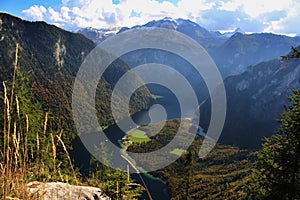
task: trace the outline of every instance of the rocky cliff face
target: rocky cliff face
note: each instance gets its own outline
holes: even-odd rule
[[[35,181],[27,184],[27,188],[30,195],[32,199],[41,200],[111,200],[111,198],[106,195],[101,189],[95,187],[85,186],[76,186],[65,183],[59,182],[55,182],[43,183]]]

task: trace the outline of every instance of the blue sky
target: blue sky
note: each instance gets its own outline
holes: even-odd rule
[[[166,17],[191,19],[209,30],[229,31],[238,28],[246,32],[271,32],[275,33],[300,35],[300,28],[299,24],[300,14],[300,0],[214,0],[8,0],[0,0],[0,11],[9,13],[27,20],[36,21],[45,21],[68,30],[75,30],[84,27],[92,27],[96,28],[130,26],[147,23],[148,21],[160,19]]]
[[[42,5],[46,7],[52,6],[59,5],[61,4],[61,0],[53,0],[49,1],[41,0],[4,0],[0,0],[0,9],[1,11],[5,11],[11,14],[21,16],[20,13],[21,15],[22,10],[24,10],[28,8],[33,5]]]

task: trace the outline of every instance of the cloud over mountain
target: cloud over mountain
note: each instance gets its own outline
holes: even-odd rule
[[[143,24],[154,19],[158,19],[166,17],[179,18],[187,18],[196,22],[210,30],[230,30],[240,27],[245,31],[254,32],[271,32],[289,34],[300,34],[300,27],[295,25],[300,17],[298,10],[300,9],[300,2],[296,0],[288,0],[284,1],[278,0],[266,0],[262,1],[258,0],[199,0],[196,2],[193,0],[126,0],[122,1],[112,0],[79,0],[72,1],[68,0],[62,0],[61,4],[48,7],[41,5],[33,5],[22,11],[23,17],[32,20],[43,20],[61,27],[72,30],[84,27],[92,27],[96,28],[118,26],[132,26],[138,24]]]

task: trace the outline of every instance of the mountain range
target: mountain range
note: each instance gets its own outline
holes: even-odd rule
[[[6,81],[12,76],[13,68],[12,66],[15,46],[16,42],[20,44],[19,61],[19,67],[30,75],[33,89],[37,98],[42,104],[45,111],[50,111],[61,119],[60,125],[67,125],[69,130],[74,131],[71,109],[71,98],[73,83],[77,72],[84,59],[97,43],[109,37],[129,29],[136,29],[146,27],[162,27],[176,30],[189,36],[204,46],[216,63],[223,76],[227,95],[228,109],[225,126],[220,141],[229,144],[233,144],[244,147],[255,147],[259,145],[262,137],[272,134],[277,126],[274,120],[283,109],[282,105],[287,102],[285,97],[289,94],[291,87],[299,87],[299,59],[280,60],[279,57],[288,53],[291,46],[298,46],[300,42],[300,37],[291,37],[267,33],[245,34],[237,32],[230,36],[209,31],[195,23],[188,20],[166,18],[130,28],[100,29],[89,28],[80,30],[79,33],[72,33],[42,22],[30,22],[5,14],[1,13],[0,38],[0,66],[1,72],[0,81]],[[192,67],[185,60],[167,52],[154,51],[150,49],[126,55],[112,64],[98,85],[96,104],[100,123],[104,126],[112,124],[113,120],[110,111],[110,97],[113,87],[118,79],[131,68],[147,62],[156,62],[172,66],[188,78],[201,101],[207,98],[208,94],[204,81],[196,78]],[[148,89],[144,86],[139,94],[135,96],[132,108],[132,113],[148,108],[154,100]],[[201,106],[201,121],[200,125],[206,128],[209,121],[209,100]],[[150,91],[159,90],[149,87]],[[171,96],[165,95],[171,100]]]
[[[102,29],[88,28],[80,30],[76,33],[69,32],[44,22],[29,22],[7,14],[0,13],[0,81],[6,83],[9,92],[10,84],[14,71],[13,63],[17,44],[19,45],[18,62],[17,68],[25,77],[21,81],[29,79],[27,86],[31,88],[34,94],[33,101],[41,104],[43,111],[49,113],[48,128],[64,132],[63,136],[68,138],[66,145],[74,149],[69,153],[76,169],[81,171],[83,179],[87,178],[90,174],[93,161],[90,157],[90,153],[85,149],[76,133],[71,108],[73,84],[77,73],[84,60],[88,55],[101,41],[128,30],[137,29],[162,27],[178,31],[189,36],[203,46],[214,60],[223,77],[227,100],[227,109],[225,125],[217,145],[204,159],[196,156],[203,141],[202,136],[197,135],[187,151],[176,149],[170,153],[170,157],[178,153],[182,156],[166,168],[152,172],[153,177],[143,173],[135,174],[131,177],[144,177],[144,181],[136,178],[137,183],[148,187],[154,199],[160,199],[163,192],[169,194],[163,199],[169,199],[168,195],[173,199],[245,199],[246,195],[245,189],[249,184],[253,167],[257,160],[256,153],[252,151],[260,147],[263,137],[274,134],[279,125],[275,120],[284,109],[284,105],[290,106],[286,98],[291,92],[291,88],[300,88],[300,60],[294,52],[300,51],[300,38],[264,33],[245,34],[238,31],[223,34],[210,31],[189,20],[165,18],[129,28],[125,27],[109,29]],[[111,111],[111,97],[114,87],[122,75],[138,65],[154,62],[171,66],[182,74],[190,83],[197,94],[200,106],[200,126],[206,131],[210,121],[211,108],[209,95],[204,80],[199,77],[191,64],[184,59],[172,53],[153,49],[145,49],[131,52],[115,60],[105,72],[98,84],[95,100],[99,124],[103,127],[107,128],[105,132],[116,145],[123,136],[113,118]],[[134,117],[138,118],[141,110],[148,109],[152,104],[161,102],[160,98],[171,109],[178,105],[175,95],[165,88],[151,85],[147,85],[140,88],[132,95],[130,103],[130,114],[137,113]],[[144,143],[132,142],[125,148],[131,152],[151,152],[161,148],[172,141],[178,130],[180,119],[173,119],[166,122],[161,131],[148,138],[149,142]],[[110,168],[106,169],[101,165],[97,174],[90,176],[102,176],[106,173],[105,180],[112,187],[110,191],[113,197],[123,175],[117,172],[115,181]],[[34,178],[38,168],[34,168],[33,172],[24,171]],[[131,81],[143,84],[143,80],[137,76]],[[120,94],[117,101],[124,104],[124,98]],[[3,96],[4,88],[0,83],[0,96]],[[115,152],[108,152],[102,151],[101,153],[113,156]],[[158,160],[148,159],[143,159],[154,164]],[[124,172],[124,180],[131,178]],[[140,199],[147,199],[146,191]],[[98,184],[105,179],[94,179]],[[0,110],[4,110],[3,104],[0,100]],[[95,184],[88,180],[82,184]],[[290,53],[291,45],[297,48]],[[181,110],[177,108],[172,111],[176,113]],[[51,178],[51,173],[44,175]],[[106,189],[104,184],[101,188]]]
[[[135,26],[131,28],[121,28],[119,33],[127,30],[138,29],[149,27],[157,27],[175,30],[185,34],[200,43],[208,52],[215,62],[219,70],[224,78],[224,82],[227,95],[227,114],[224,128],[219,142],[249,148],[258,148],[263,137],[272,135],[278,126],[274,119],[280,118],[280,114],[283,110],[283,104],[288,103],[286,98],[290,93],[290,87],[299,88],[300,66],[300,59],[280,60],[279,57],[289,53],[291,46],[298,46],[300,43],[300,37],[291,37],[269,33],[258,33],[248,34],[242,33],[237,30],[231,33],[221,33],[209,31],[190,20],[165,18],[161,20],[152,21],[143,25]],[[121,58],[131,67],[151,62],[155,62],[171,66],[183,74],[190,82],[197,94],[200,102],[209,96],[203,80],[197,76],[191,65],[177,56],[166,52],[148,49],[141,51],[130,53]],[[200,125],[206,129],[209,123],[210,109],[210,103],[208,99],[201,107],[201,121]],[[79,31],[97,43],[101,42],[101,40],[89,36],[83,30],[89,32],[87,28]],[[149,88],[157,93],[157,89]],[[163,95],[168,96],[165,92]],[[95,29],[92,31],[99,31]]]
[[[130,28],[126,27],[102,30],[104,29],[95,29],[87,28],[81,29],[77,32],[84,35],[98,44],[105,39],[119,33],[128,30],[155,27],[165,28],[178,31],[190,37],[201,44],[208,52],[215,62],[224,78],[231,74],[235,74],[244,72],[247,66],[257,64],[260,62],[277,58],[289,51],[292,46],[298,46],[300,43],[300,37],[291,37],[282,35],[278,35],[270,33],[258,33],[248,34],[242,33],[240,29],[238,29],[232,32],[222,34],[218,32],[209,31],[196,23],[185,19],[181,19],[164,18],[164,19],[151,21],[143,25],[138,25]]]

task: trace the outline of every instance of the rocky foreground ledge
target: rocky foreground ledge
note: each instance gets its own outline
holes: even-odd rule
[[[65,183],[59,182],[54,182],[44,183],[35,181],[27,184],[28,190],[28,191],[33,199],[44,200],[111,200],[111,198],[106,195],[101,189],[95,187],[85,186],[76,186]]]

